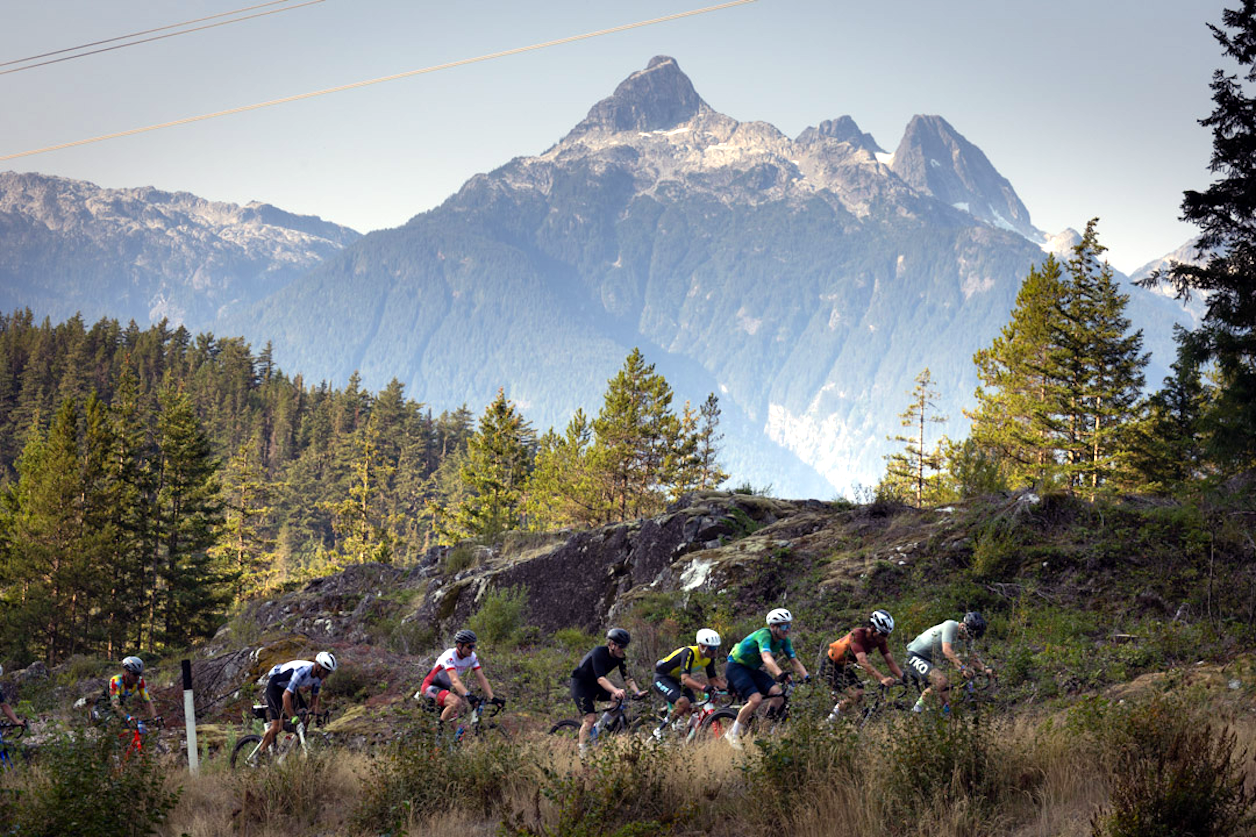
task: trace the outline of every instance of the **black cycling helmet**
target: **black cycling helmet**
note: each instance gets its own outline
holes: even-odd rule
[[[606,633],[606,638],[620,646],[625,647],[629,645],[631,641],[630,633],[626,630],[621,628],[612,628]]]
[[[984,633],[987,626],[987,622],[980,612],[973,611],[965,614],[963,618],[963,623],[967,628],[970,635],[974,638],[980,638]]]
[[[461,629],[456,633],[454,638],[455,644],[468,644],[475,645],[477,642],[477,635],[472,631],[468,629]]]

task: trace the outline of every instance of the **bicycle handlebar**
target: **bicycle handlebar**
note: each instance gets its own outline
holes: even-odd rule
[[[29,722],[22,724],[17,724],[7,721],[0,721],[0,733],[9,730],[18,730],[15,734],[10,737],[10,740],[15,740],[25,735],[28,730],[28,726]]]

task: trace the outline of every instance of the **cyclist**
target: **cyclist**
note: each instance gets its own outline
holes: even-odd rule
[[[23,727],[29,731],[29,722],[18,717],[8,702],[1,686],[0,689],[0,711],[12,724]],[[0,665],[0,676],[2,676],[4,670],[2,665]]]
[[[857,670],[861,668],[871,677],[883,686],[888,686],[906,677],[889,650],[887,641],[894,628],[894,620],[886,610],[878,609],[871,614],[867,625],[854,628],[844,636],[831,644],[821,660],[820,675],[827,681],[834,692],[842,695],[827,718],[834,723],[842,711],[852,703],[857,705],[862,701],[864,692]],[[879,651],[894,676],[883,675],[871,662],[870,655],[874,650]]]
[[[622,702],[626,697],[626,690],[615,686],[608,676],[617,668],[626,687],[631,688],[638,698],[645,694],[627,672],[625,661],[626,649],[632,640],[629,632],[621,628],[611,628],[606,635],[607,644],[597,646],[588,652],[572,672],[571,681],[571,695],[582,718],[579,734],[579,749],[582,756],[588,751],[589,735],[596,721],[595,701],[617,700]]]
[[[146,688],[146,683],[142,676],[145,664],[138,656],[128,656],[122,660],[123,672],[112,677],[108,684],[110,704],[117,715],[125,718],[128,724],[135,722],[133,716],[126,711],[126,705],[132,696],[136,696],[146,703],[150,720],[155,720],[157,716],[154,704]]]
[[[455,634],[453,647],[446,650],[440,655],[422,683],[419,694],[432,700],[441,711],[440,720],[447,721],[460,715],[472,704],[469,699],[470,691],[462,678],[469,672],[474,672],[485,698],[492,703],[500,703],[500,699],[495,698],[475,650],[478,639],[475,633],[468,629],[462,629]]]
[[[924,631],[907,646],[907,663],[912,675],[929,683],[913,707],[914,712],[924,711],[926,697],[936,690],[944,712],[949,712],[950,682],[939,666],[948,661],[966,678],[972,678],[978,673],[993,674],[993,670],[988,667],[978,658],[973,649],[973,642],[984,634],[987,624],[981,613],[973,611],[965,614],[962,621],[948,620]],[[968,665],[961,658],[955,648],[958,640],[963,640],[968,658]]]
[[[726,673],[728,683],[746,701],[724,737],[734,749],[742,749],[740,734],[759,707],[766,695],[769,700],[769,717],[779,711],[783,703],[781,684],[790,677],[778,664],[777,657],[783,654],[790,659],[798,675],[808,681],[809,675],[794,650],[788,636],[792,626],[793,616],[787,609],[777,608],[768,613],[766,620],[767,627],[759,629],[734,646],[728,658]]]
[[[261,742],[252,758],[272,745],[282,729],[284,718],[292,718],[294,723],[298,723],[297,697],[299,689],[308,688],[312,696],[310,711],[316,715],[320,704],[320,694],[322,683],[339,665],[332,652],[323,651],[316,654],[315,661],[295,660],[274,666],[269,673],[269,679],[265,694],[269,724]]]
[[[726,686],[724,679],[718,676],[715,661],[721,642],[719,634],[713,630],[704,628],[697,632],[695,645],[681,647],[656,663],[653,690],[665,698],[673,709],[654,731],[654,737],[659,740],[666,725],[678,716],[685,717],[691,713],[696,691],[710,692]],[[693,677],[694,669],[701,669],[705,671],[706,685]]]

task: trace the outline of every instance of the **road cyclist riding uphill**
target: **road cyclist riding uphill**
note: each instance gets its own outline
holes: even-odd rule
[[[948,663],[956,668],[964,679],[971,679],[979,674],[993,677],[993,670],[984,664],[974,651],[974,642],[985,634],[987,623],[981,613],[973,611],[965,614],[961,621],[947,620],[924,631],[907,645],[907,666],[912,676],[927,684],[913,708],[914,713],[924,711],[929,694],[936,693],[944,713],[949,713],[951,683],[941,667]],[[966,662],[957,652],[956,647],[962,640],[967,658]]]
[[[244,757],[248,766],[257,766],[260,758],[273,753],[275,743],[280,733],[286,729],[285,720],[291,718],[291,731],[295,733],[304,751],[308,749],[305,732],[309,721],[317,717],[321,699],[320,693],[323,682],[339,666],[335,657],[329,650],[317,653],[314,661],[295,660],[275,665],[270,671],[265,693],[265,713],[269,722],[265,733],[259,741],[253,736],[247,736],[238,742],[232,756],[233,767],[247,743],[257,742]],[[312,696],[310,709],[307,713],[298,706],[299,694],[301,689],[308,689]]]
[[[475,651],[478,641],[477,635],[469,629],[461,629],[454,636],[454,646],[441,653],[428,673],[415,697],[419,699],[430,701],[434,710],[439,712],[440,724],[459,718],[470,708],[475,714],[473,720],[479,724],[481,698],[471,692],[465,680],[467,673],[473,673],[483,693],[483,699],[499,709],[505,702],[496,697],[484,673],[481,662]],[[454,733],[454,740],[460,738],[464,731],[464,726],[458,726]]]
[[[591,649],[571,673],[571,695],[581,719],[579,734],[579,750],[582,757],[588,753],[591,735],[597,721],[595,701],[615,700],[621,708],[627,694],[625,689],[617,686],[608,678],[611,673],[618,669],[625,686],[632,689],[637,700],[647,694],[639,689],[636,683],[628,674],[625,661],[627,648],[631,641],[630,633],[622,628],[611,628],[606,635],[606,644]]]
[[[878,609],[871,614],[866,625],[857,627],[828,646],[821,656],[819,674],[832,690],[837,701],[826,719],[831,723],[837,721],[841,713],[861,704],[864,696],[863,686],[857,671],[862,668],[878,685],[887,688],[904,679],[905,675],[888,649],[888,638],[894,629],[894,620],[886,610]],[[880,653],[893,676],[884,675],[872,664],[871,655],[874,650]]]
[[[805,667],[797,656],[789,638],[793,617],[788,609],[778,608],[771,611],[766,618],[767,627],[759,629],[745,638],[732,649],[728,658],[726,677],[729,684],[745,701],[736,719],[725,735],[725,740],[735,749],[742,749],[740,736],[767,696],[769,705],[768,718],[775,718],[784,704],[782,685],[790,676],[777,663],[777,658],[783,655],[791,660],[797,674],[806,681],[810,679]]]
[[[714,691],[727,687],[724,679],[718,676],[715,663],[721,643],[720,635],[713,630],[704,628],[696,632],[696,645],[680,647],[656,663],[652,689],[667,701],[670,709],[653,731],[653,738],[661,741],[666,731],[674,724],[684,730],[687,726],[687,720],[693,710],[696,691],[708,696]],[[703,670],[706,680],[705,684],[694,677],[695,670]]]

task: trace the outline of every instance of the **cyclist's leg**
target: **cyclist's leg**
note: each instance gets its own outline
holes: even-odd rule
[[[599,693],[605,694],[604,690],[599,687],[595,686],[596,691],[581,683],[573,678],[571,682],[571,695],[581,719],[581,725],[578,736],[579,748],[582,755],[589,749],[590,734],[597,719],[594,703]]]
[[[257,749],[259,752],[273,746],[277,737],[282,730],[284,717],[283,700],[284,686],[280,684],[268,684],[265,693],[265,703],[267,707],[268,726]]]

